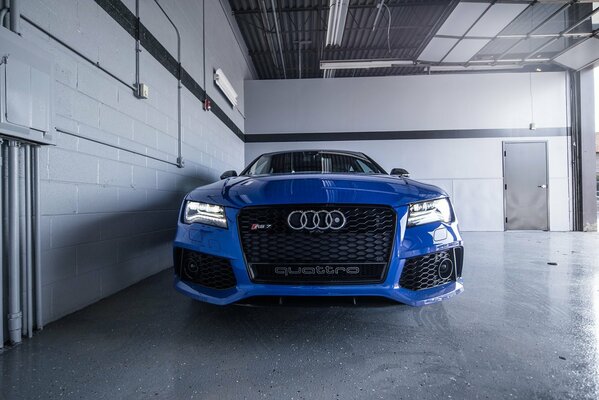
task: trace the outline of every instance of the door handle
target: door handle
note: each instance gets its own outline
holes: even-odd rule
[[[547,187],[547,185],[545,184],[540,185],[536,186],[539,188],[546,189]]]

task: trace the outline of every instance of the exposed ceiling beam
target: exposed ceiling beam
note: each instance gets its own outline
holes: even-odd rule
[[[406,3],[396,3],[388,4],[388,7],[393,8],[398,8],[442,5],[443,6],[447,6],[447,0],[428,1],[422,2],[424,1],[413,0],[412,2]],[[312,6],[310,7],[282,7],[277,9],[277,11],[282,13],[291,12],[321,11],[328,10],[329,6]],[[247,9],[245,10],[233,10],[233,15],[255,14],[259,14],[261,9]],[[357,4],[355,5],[349,5],[349,9],[375,9],[372,4]],[[267,9],[267,13],[272,10]]]
[[[381,51],[388,52],[389,49],[385,46],[386,47],[368,46],[362,47],[352,48],[351,51]],[[268,50],[257,50],[253,51],[249,51],[248,54],[253,57],[256,56],[260,57],[265,55],[269,55],[272,53]],[[342,53],[348,50],[344,48],[327,48],[324,52],[328,54],[333,53]],[[409,47],[391,48],[391,52],[400,51],[413,51],[417,49],[417,47]],[[303,48],[302,51],[310,54],[314,53],[318,53],[321,51],[316,48]],[[284,49],[283,52],[284,54],[297,55],[297,49]]]
[[[434,27],[431,25],[399,25],[397,26],[391,26],[390,29],[392,31],[396,31],[417,30],[428,31]],[[303,28],[299,30],[282,30],[280,34],[294,34],[298,32],[307,33],[313,33],[326,32],[326,28],[322,28],[308,29]],[[242,23],[253,27],[257,29],[261,29],[263,28],[256,24],[254,18],[239,18],[238,21]],[[371,31],[371,27],[363,26],[365,27],[346,27],[346,31]]]

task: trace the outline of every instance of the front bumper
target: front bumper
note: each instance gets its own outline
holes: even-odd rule
[[[175,249],[185,249],[224,258],[230,262],[237,282],[235,287],[227,289],[213,289],[183,280],[179,276],[175,275],[175,289],[194,299],[219,305],[227,305],[247,298],[259,296],[379,296],[414,306],[420,306],[437,302],[451,297],[463,291],[463,281],[459,275],[456,280],[436,287],[418,290],[411,290],[401,287],[399,283],[406,259],[446,250],[462,246],[462,240],[459,233],[457,223],[433,223],[406,229],[407,207],[396,207],[397,224],[392,256],[384,282],[375,284],[342,284],[283,285],[254,283],[250,279],[239,240],[237,222],[238,209],[227,208],[226,212],[229,225],[228,230],[199,224],[179,224],[174,244]]]

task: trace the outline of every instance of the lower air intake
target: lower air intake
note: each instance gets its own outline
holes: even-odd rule
[[[463,250],[461,247],[444,251],[406,259],[399,283],[401,287],[411,290],[418,290],[436,287],[456,280],[457,277],[461,276],[462,266],[462,254]]]
[[[228,259],[184,249],[177,249],[175,254],[176,270],[177,273],[183,281],[190,282],[214,289],[227,289],[235,287],[237,283],[232,267]]]

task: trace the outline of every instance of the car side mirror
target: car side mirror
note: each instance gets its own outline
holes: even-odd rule
[[[393,168],[391,171],[390,175],[395,176],[406,177],[406,178],[410,176],[409,172],[406,170],[402,168]]]
[[[236,171],[234,170],[227,170],[229,171],[225,171],[220,177],[221,180],[226,179],[232,177],[234,177],[238,176]]]

